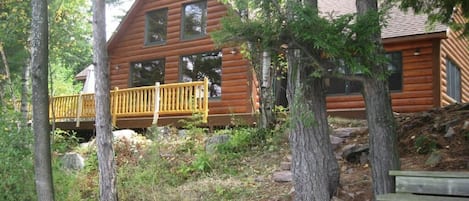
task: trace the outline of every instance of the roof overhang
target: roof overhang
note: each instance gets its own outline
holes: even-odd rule
[[[142,0],[135,0],[131,7],[127,12],[126,14],[120,22],[116,29],[112,34],[108,41],[107,42],[107,48],[108,50],[114,46],[119,37],[121,37],[122,34],[123,36],[123,31],[121,30],[125,30],[130,24],[130,22],[128,19],[132,17],[137,14],[136,10],[142,5],[144,1]]]
[[[408,42],[420,40],[442,39],[446,39],[447,37],[447,32],[445,31],[441,31],[443,32],[437,32],[425,34],[412,35],[406,36],[397,37],[389,38],[383,38],[382,40],[383,44],[397,43],[402,42]]]

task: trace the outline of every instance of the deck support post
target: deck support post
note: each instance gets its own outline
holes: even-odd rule
[[[80,119],[82,112],[83,107],[83,103],[82,96],[83,92],[80,92],[78,98],[77,105],[78,103],[77,107],[76,118],[76,127],[80,127]]]
[[[113,96],[111,93],[111,102],[113,103],[112,114],[112,124],[115,128],[117,125],[117,117],[118,101],[118,92],[119,88],[117,87],[115,87],[113,94]]]
[[[203,109],[203,122],[206,123],[208,122],[208,110],[209,112],[208,105],[208,79],[206,76],[204,79],[204,101],[203,106],[204,104]]]
[[[159,117],[159,113],[160,97],[160,82],[156,82],[155,85],[155,97],[154,102],[155,100],[155,105],[153,119],[152,125],[157,125],[157,122]]]

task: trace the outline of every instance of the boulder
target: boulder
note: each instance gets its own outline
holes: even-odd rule
[[[135,136],[138,134],[134,131],[130,129],[124,129],[122,130],[117,130],[112,132],[113,134],[113,139],[116,140],[120,140],[126,138],[124,139],[130,140]]]
[[[85,163],[84,159],[80,154],[73,152],[69,152],[62,156],[63,169],[64,168],[68,170],[80,170],[84,168]]]
[[[229,135],[217,135],[209,138],[205,141],[205,149],[207,153],[214,153],[216,150],[216,146],[220,144],[222,144],[228,142],[231,138],[231,136]]]
[[[357,127],[349,127],[347,128],[340,128],[334,129],[331,135],[341,138],[346,138],[351,136],[353,134],[351,133],[360,132],[367,128]]]
[[[291,182],[292,180],[292,172],[290,171],[281,171],[279,172],[275,172],[272,177],[272,179],[276,182]]]
[[[291,162],[281,162],[280,165],[280,169],[285,170],[290,170],[291,168],[291,164],[292,166]]]
[[[369,145],[357,144],[348,144],[350,145],[346,145],[342,150],[343,150],[342,157],[349,162],[354,163],[358,163],[363,162],[365,156],[367,159],[367,157],[369,150]],[[361,153],[366,152],[363,154]]]
[[[425,165],[432,167],[436,167],[440,162],[442,158],[441,154],[438,152],[434,151],[434,153],[433,151],[427,160],[426,159]]]
[[[333,150],[334,150],[340,147],[340,146],[345,140],[345,139],[331,135],[330,136],[329,135],[332,146]]]
[[[454,136],[455,132],[455,131],[453,127],[449,127],[447,130],[446,134],[443,136],[446,138],[450,138]]]

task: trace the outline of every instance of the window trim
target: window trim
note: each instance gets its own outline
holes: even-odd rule
[[[446,95],[456,102],[459,103],[461,103],[462,99],[462,93],[461,72],[461,68],[450,58],[446,58],[446,66],[445,64],[446,70]],[[457,74],[458,78],[450,77],[449,73],[450,69],[449,71],[450,66],[456,70],[452,72],[457,72]],[[459,80],[458,87],[458,89],[456,89],[450,90],[450,87],[452,87],[451,81],[456,81]],[[451,94],[453,90],[460,90],[456,93],[458,93],[459,97],[453,97],[458,94]]]
[[[206,53],[213,53],[218,52],[222,54],[221,58],[220,71],[220,89],[222,90],[222,84],[223,76],[222,72],[223,68],[223,52],[220,48],[220,50],[206,51],[189,54],[181,55],[179,57],[178,77],[178,82],[184,83],[183,82],[183,57],[185,57],[195,55],[200,55]],[[223,95],[222,91],[220,92],[220,96],[214,97],[210,97],[210,95],[209,94],[209,99],[210,101],[215,100],[221,100],[222,95]]]
[[[180,33],[180,40],[183,41],[194,40],[206,37],[208,36],[207,30],[208,12],[208,4],[207,0],[198,0],[200,1],[195,1],[182,4],[181,10],[181,14]],[[186,6],[193,4],[197,4],[198,3],[204,3],[205,17],[205,25],[204,29],[203,34],[195,35],[188,37],[189,36],[185,36],[185,17],[186,13],[185,10]]]
[[[167,34],[168,20],[168,8],[160,8],[162,9],[152,10],[145,13],[145,19],[144,38],[144,45],[146,46],[161,45],[166,44],[167,38],[168,32]],[[149,31],[149,15],[152,13],[156,13],[159,12],[165,12],[165,16],[166,26],[165,40],[162,41],[150,42],[147,36],[147,35]]]
[[[133,61],[129,63],[129,70],[128,87],[130,88],[141,87],[139,86],[134,86],[134,74],[135,70],[133,66],[136,63],[140,63],[152,61],[159,60],[163,62],[163,79],[165,79],[166,75],[166,60],[163,56],[163,58],[158,58],[145,60],[139,61]],[[151,85],[146,85],[149,86],[153,86]],[[162,82],[161,84],[163,84]]]
[[[404,85],[403,73],[404,69],[403,55],[403,51],[401,50],[397,50],[399,51],[395,51],[385,52],[386,55],[391,55],[397,53],[399,53],[400,57],[400,68],[396,71],[390,73],[387,80],[388,84],[388,88],[390,93],[398,93],[403,91]],[[352,91],[347,93],[345,90],[346,84],[348,82],[351,84],[356,81],[352,81],[343,79],[341,80],[345,80],[344,83],[344,92],[342,93],[332,93],[326,92],[326,96],[345,96],[356,95],[361,94],[361,90],[359,91]],[[393,73],[399,74],[400,80],[400,85],[399,89],[391,89],[390,84],[390,78]],[[329,79],[329,83],[330,82],[334,79],[342,79],[340,78],[334,77]],[[390,58],[390,64],[392,61],[392,57],[388,57]],[[388,67],[387,65],[386,68]]]

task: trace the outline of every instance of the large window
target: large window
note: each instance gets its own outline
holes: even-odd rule
[[[388,78],[389,85],[389,89],[393,91],[402,90],[402,52],[390,52],[386,54],[389,60],[388,66],[387,68],[390,74]],[[336,78],[331,78],[329,82],[329,86],[327,89],[327,94],[344,94],[359,93],[362,88],[362,84],[357,81],[352,81]],[[350,74],[350,72],[346,72],[346,68],[341,68],[344,69],[341,73],[346,74]],[[361,73],[355,73],[359,75]]]
[[[184,56],[181,57],[181,73],[180,78],[182,82],[198,81],[203,80],[206,76],[209,80],[209,97],[221,97],[221,74],[222,58],[222,54],[220,50],[215,52],[211,52],[199,54]]]
[[[449,96],[458,102],[461,102],[461,79],[460,70],[458,66],[453,62],[449,59],[447,59],[446,64],[446,85],[447,89],[446,91],[448,96]]]
[[[159,10],[153,11],[146,13],[146,18],[145,39],[145,45],[160,44],[165,42],[166,41],[167,29],[167,9],[161,9]]]
[[[156,82],[160,82],[162,85],[164,82],[164,77],[165,63],[164,59],[157,59],[153,60],[145,61],[131,63],[131,69],[130,86],[133,87],[155,85]]]
[[[201,37],[206,35],[207,15],[207,1],[194,2],[196,3],[185,4],[183,7],[183,16],[181,28],[181,39],[192,39]]]

